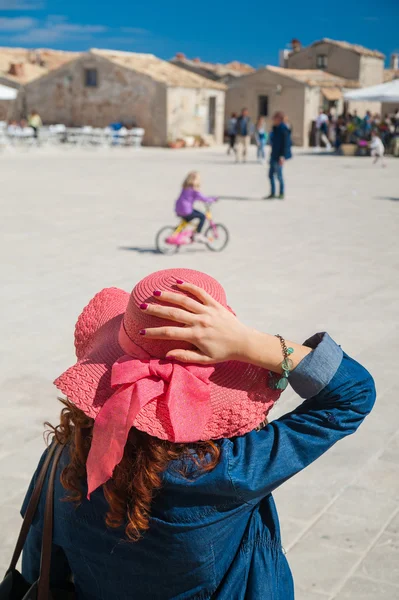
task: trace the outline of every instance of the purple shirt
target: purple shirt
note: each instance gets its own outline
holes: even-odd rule
[[[181,193],[179,197],[176,202],[175,210],[177,215],[183,217],[190,215],[194,209],[194,201],[200,201],[210,203],[214,202],[215,198],[211,197],[207,197],[202,194],[199,191],[192,188],[183,188]]]

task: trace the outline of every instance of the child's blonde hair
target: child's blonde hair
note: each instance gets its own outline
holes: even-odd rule
[[[183,183],[183,187],[184,189],[191,188],[197,190],[201,189],[200,188],[200,175],[198,171],[193,171],[188,174]]]

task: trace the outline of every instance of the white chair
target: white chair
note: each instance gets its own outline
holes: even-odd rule
[[[66,131],[67,135],[67,141],[69,144],[73,144],[77,145],[79,142],[81,135],[81,129],[79,128],[72,127],[68,127]]]
[[[129,139],[130,145],[137,148],[142,146],[143,137],[144,137],[145,130],[141,128],[133,128],[133,129],[129,131]]]
[[[91,126],[84,126],[82,129],[81,127],[80,145],[84,146],[88,146],[91,145],[92,141],[92,137],[93,129]]]
[[[23,127],[20,131],[18,136],[21,143],[25,148],[28,148],[38,144],[38,140],[39,139],[35,138],[34,131],[31,127]]]
[[[1,121],[0,124],[0,146],[3,147],[7,147],[9,144],[9,140],[7,134],[7,124],[5,121]]]
[[[49,140],[51,144],[57,145],[66,142],[67,136],[67,127],[63,124],[54,124],[49,127]]]

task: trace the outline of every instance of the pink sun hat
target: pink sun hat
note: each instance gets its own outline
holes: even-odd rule
[[[93,439],[87,462],[89,494],[112,477],[113,471],[122,458],[129,431],[132,426],[157,438],[177,443],[188,443],[240,436],[256,428],[263,420],[279,397],[281,392],[272,388],[271,374],[268,370],[237,361],[230,361],[209,366],[182,363],[164,358],[167,352],[176,348],[191,348],[190,344],[177,341],[154,340],[140,335],[140,329],[176,324],[150,315],[139,308],[142,303],[158,303],[152,294],[155,290],[185,293],[175,285],[179,279],[199,286],[221,304],[228,308],[224,289],[214,278],[197,271],[186,269],[170,269],[153,273],[139,282],[130,294],[118,288],[104,288],[86,305],[75,326],[75,345],[77,362],[54,381],[56,387],[78,408],[94,420]]]

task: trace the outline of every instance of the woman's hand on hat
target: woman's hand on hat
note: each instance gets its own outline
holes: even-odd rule
[[[192,284],[176,281],[176,287],[196,298],[194,299],[179,293],[154,291],[154,296],[159,300],[173,306],[163,306],[159,304],[142,304],[141,308],[154,316],[178,323],[185,326],[168,326],[149,328],[140,332],[148,338],[189,342],[194,346],[193,350],[179,349],[169,351],[166,357],[184,362],[203,364],[213,364],[230,360],[237,360],[253,364],[280,373],[282,372],[282,353],[280,340],[275,336],[252,329],[241,323],[233,313],[215,300],[204,290]],[[285,341],[295,352],[290,356],[294,369],[305,356],[310,353],[311,349],[291,341]]]
[[[196,347],[191,350],[181,349],[171,350],[166,357],[185,362],[204,364],[209,364],[231,360],[244,360],[244,348],[250,335],[251,330],[239,321],[234,314],[215,300],[204,290],[191,283],[175,283],[178,288],[193,295],[196,300],[179,293],[169,292],[154,292],[158,301],[163,301],[174,306],[163,306],[159,304],[149,304],[141,305],[142,309],[154,316],[176,322],[185,325],[177,327],[169,326],[147,329],[141,333],[149,338],[156,339],[184,341],[192,344]]]

